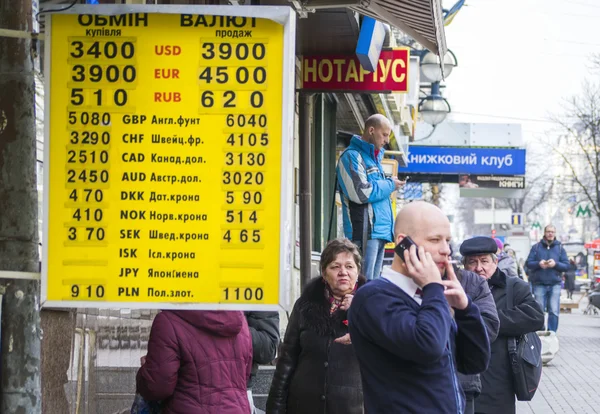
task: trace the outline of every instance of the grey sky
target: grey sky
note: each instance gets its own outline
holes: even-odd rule
[[[559,112],[562,99],[579,92],[584,78],[589,74],[590,56],[600,51],[600,0],[467,0],[466,4],[446,30],[448,46],[456,54],[459,65],[447,80],[444,94],[452,106],[452,116],[448,119],[458,122],[496,122],[523,123],[524,138],[528,140],[535,134],[552,127],[549,123],[535,121],[547,119],[549,114]],[[450,7],[454,0],[444,0],[444,7]]]

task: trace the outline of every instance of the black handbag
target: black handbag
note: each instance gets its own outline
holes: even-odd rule
[[[542,359],[541,355],[542,349],[541,341],[536,332],[531,332],[516,338],[508,338],[508,350],[513,374],[515,395],[519,401],[531,401],[536,393],[541,379],[542,371]],[[513,277],[506,277],[507,287],[506,286],[507,303],[507,309],[513,308],[513,289],[514,285],[520,279]]]

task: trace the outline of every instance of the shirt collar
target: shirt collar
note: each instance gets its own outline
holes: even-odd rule
[[[416,302],[420,304],[420,300],[417,300],[415,297],[416,292],[419,287],[413,280],[413,279],[400,273],[393,270],[389,267],[384,267],[381,277],[386,279],[398,287],[402,290],[409,296],[415,300]]]

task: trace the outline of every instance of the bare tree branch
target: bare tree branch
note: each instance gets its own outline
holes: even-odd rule
[[[576,195],[582,195],[591,206],[598,220],[600,220],[600,146],[599,142],[600,128],[600,85],[587,79],[583,84],[583,91],[579,96],[575,96],[565,101],[564,111],[561,117],[556,116],[552,118],[562,132],[556,144],[548,142],[570,172],[571,183],[565,180],[557,182],[564,197],[569,199],[569,194]],[[595,55],[592,62],[596,71],[600,71],[600,55]],[[573,207],[578,202],[571,202]],[[579,191],[573,192],[575,186]]]
[[[588,199],[591,203],[596,215],[600,217],[600,211],[594,199],[589,192],[587,188],[581,181],[579,177],[576,172],[574,167],[570,160],[565,156],[565,154],[554,146],[553,145],[553,150],[560,156],[571,171],[573,175],[575,181],[583,191]]]

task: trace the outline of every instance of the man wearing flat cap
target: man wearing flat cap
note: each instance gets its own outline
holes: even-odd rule
[[[475,237],[463,242],[460,249],[465,269],[476,273],[487,281],[495,301],[500,322],[498,337],[491,345],[492,355],[488,370],[481,374],[482,390],[480,395],[475,401],[475,413],[488,414],[512,414],[516,413],[515,398],[511,366],[508,350],[508,339],[542,329],[544,324],[544,314],[540,306],[531,294],[528,284],[517,277],[509,277],[498,268],[498,259],[496,254],[498,247],[494,239],[487,237]],[[507,309],[507,283],[512,283],[513,308]]]

